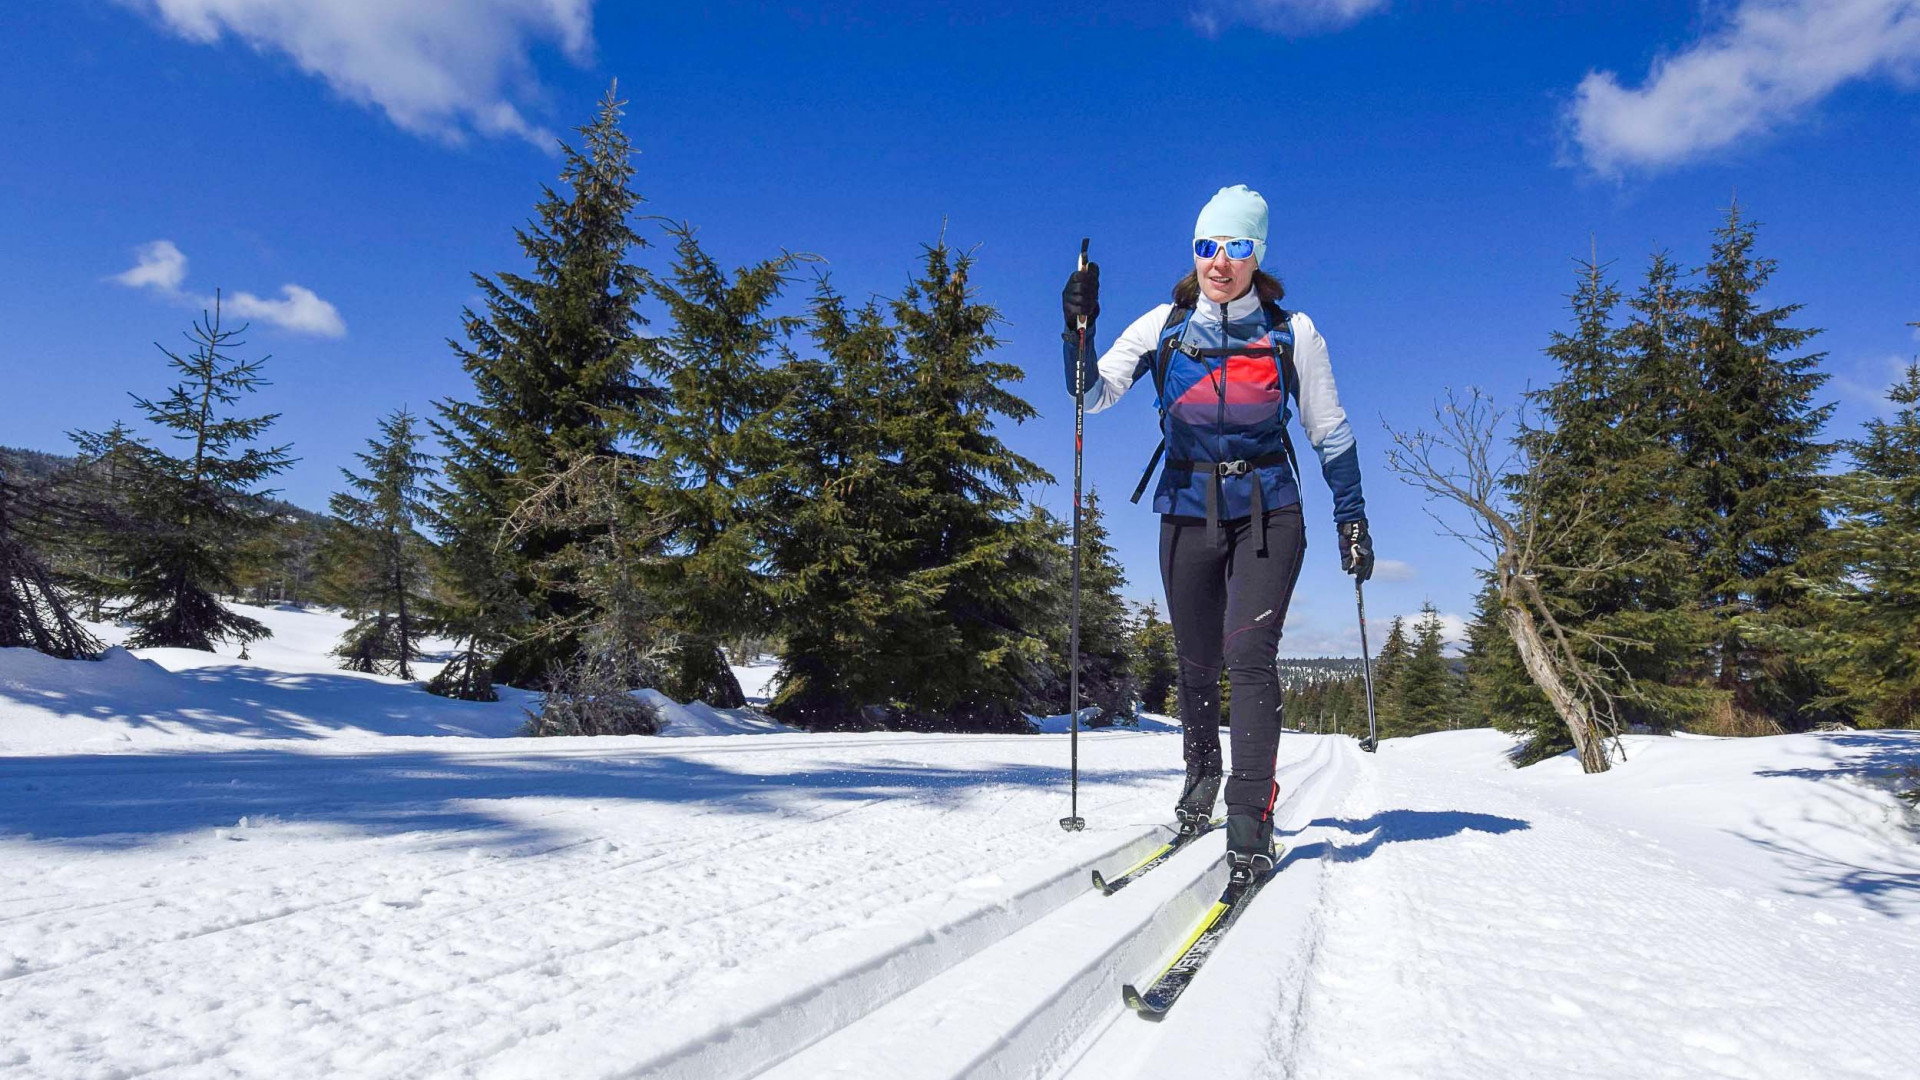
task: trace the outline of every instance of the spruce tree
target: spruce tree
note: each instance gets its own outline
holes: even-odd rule
[[[1611,326],[1620,296],[1597,261],[1581,262],[1578,286],[1569,299],[1574,326],[1570,332],[1555,332],[1546,352],[1561,368],[1556,382],[1529,395],[1543,424],[1523,429],[1519,441],[1537,467],[1536,481],[1519,494],[1539,520],[1540,551],[1537,584],[1559,626],[1591,664],[1615,723],[1650,722],[1666,727],[1668,717],[1688,703],[1682,692],[1664,689],[1697,644],[1694,623],[1683,608],[1688,578],[1684,537],[1686,481],[1673,436],[1679,400],[1690,380],[1682,366],[1676,333],[1686,316],[1672,265],[1662,254],[1654,256],[1641,291],[1629,302],[1632,315],[1624,330]],[[1485,674],[1532,683],[1523,670],[1501,665]],[[1499,689],[1500,696],[1525,702],[1534,696],[1519,683]],[[1543,727],[1537,734],[1557,744],[1568,736]]]
[[[1050,676],[1048,637],[1052,618],[1049,540],[1043,521],[1023,511],[1022,486],[1050,479],[1040,467],[1015,452],[993,433],[998,416],[1020,422],[1035,415],[1034,408],[1007,387],[1024,376],[1017,364],[986,357],[998,343],[991,332],[999,314],[973,296],[971,257],[954,252],[943,243],[927,247],[920,274],[892,304],[911,391],[901,425],[901,500],[896,509],[908,534],[911,585],[936,597],[930,611],[905,625],[888,653],[912,679],[897,696],[906,714],[921,723],[1015,729],[1022,724],[1021,707],[1041,695]]]
[[[1864,437],[1846,445],[1855,467],[1830,481],[1829,507],[1837,522],[1822,547],[1808,558],[1801,571],[1812,586],[1807,620],[1778,635],[1817,669],[1829,673],[1835,703],[1845,708],[1859,725],[1870,727],[1913,727],[1920,724],[1920,416],[1920,361],[1915,361],[1887,395],[1896,408],[1891,420],[1874,419],[1866,423]]]
[[[876,301],[853,311],[823,275],[811,301],[808,327],[819,357],[792,357],[784,368],[784,392],[772,419],[777,461],[769,471],[760,531],[769,557],[768,597],[784,645],[769,711],[784,722],[812,728],[863,727],[866,706],[885,707],[895,702],[901,677],[889,642],[930,608],[936,597],[909,582],[913,544],[899,512],[904,474],[899,462],[901,425],[912,386],[903,369],[895,331]]]
[[[766,553],[758,525],[779,460],[774,420],[783,378],[768,365],[802,320],[767,312],[784,288],[796,259],[790,255],[770,259],[729,274],[701,248],[691,225],[670,227],[677,251],[671,274],[650,279],[651,294],[666,307],[669,330],[644,342],[644,363],[666,394],[667,406],[649,420],[647,438],[655,453],[650,487],[654,510],[665,533],[662,555],[649,563],[652,590],[673,640],[676,662],[668,667],[663,691],[680,700],[702,699],[722,708],[745,705],[745,698],[720,646],[727,638],[765,629],[773,615],[762,568]]]
[[[514,234],[530,266],[527,272],[472,276],[483,300],[481,311],[464,311],[465,343],[449,342],[474,384],[473,400],[438,402],[434,430],[446,447],[445,483],[435,486],[435,522],[448,549],[446,586],[457,599],[457,631],[467,643],[460,677],[444,688],[461,695],[491,692],[471,669],[491,648],[505,646],[491,674],[508,683],[535,686],[551,668],[573,663],[580,648],[578,630],[587,606],[568,581],[541,575],[533,567],[586,540],[593,527],[533,529],[502,545],[499,531],[520,500],[584,455],[614,456],[628,452],[635,418],[652,390],[634,374],[644,321],[634,309],[644,290],[643,272],[628,260],[631,252],[646,245],[629,224],[640,198],[631,188],[633,147],[620,126],[623,104],[614,87],[603,98],[593,122],[579,129],[585,149],[561,145],[563,194],[545,187],[533,220]]]
[[[1496,588],[1489,582],[1478,595],[1474,617],[1468,626],[1462,711],[1477,726],[1490,726],[1528,740],[1522,752],[1526,761],[1539,761],[1574,748],[1567,727],[1529,676],[1504,622]]]
[[[1778,263],[1755,253],[1757,226],[1734,205],[1716,232],[1711,256],[1691,297],[1694,313],[1688,333],[1696,366],[1696,393],[1688,403],[1678,436],[1689,484],[1687,501],[1696,583],[1694,600],[1712,621],[1714,684],[1735,711],[1735,730],[1744,715],[1791,723],[1808,694],[1794,674],[1768,670],[1776,654],[1755,641],[1754,626],[1792,622],[1802,592],[1792,581],[1792,567],[1824,529],[1819,474],[1832,448],[1817,438],[1833,406],[1814,404],[1814,396],[1827,377],[1816,370],[1824,354],[1796,353],[1820,331],[1787,325],[1800,305],[1760,306],[1758,294],[1769,284]]]
[[[1389,731],[1396,729],[1401,720],[1400,687],[1404,671],[1411,657],[1411,646],[1407,636],[1404,616],[1396,616],[1391,622],[1387,636],[1374,663],[1374,681],[1376,701],[1376,724],[1383,736]]]
[[[1109,542],[1096,489],[1086,491],[1081,515],[1080,668],[1080,695],[1082,707],[1099,706],[1103,720],[1132,718],[1139,688],[1134,676],[1134,641],[1122,590],[1126,584],[1125,572]],[[1051,707],[1064,713],[1070,696],[1068,650],[1072,560],[1070,536],[1062,529],[1055,589],[1059,684],[1052,695]]]
[[[1394,695],[1396,701],[1395,722],[1392,728],[1383,730],[1382,734],[1395,736],[1419,734],[1459,727],[1460,721],[1457,679],[1444,655],[1444,628],[1436,608],[1429,602],[1423,605],[1421,619],[1415,624],[1409,656],[1395,676]]]
[[[226,328],[217,295],[214,306],[185,333],[194,348],[185,356],[157,345],[182,380],[160,401],[133,396],[149,422],[192,446],[178,458],[144,444],[115,439],[113,432],[76,434],[83,451],[113,451],[125,468],[125,523],[103,541],[127,591],[117,614],[136,627],[127,642],[131,648],[181,648],[212,651],[216,641],[235,640],[243,644],[271,635],[263,624],[225,609],[217,596],[235,591],[235,572],[248,541],[270,526],[273,515],[258,484],[292,464],[286,446],[250,447],[277,420],[277,414],[249,418],[226,415],[225,411],[266,382],[259,372],[266,359],[240,360],[232,356],[246,327]]]
[[[368,451],[357,454],[365,475],[341,469],[351,490],[334,494],[330,501],[333,540],[341,601],[354,622],[335,651],[347,669],[413,678],[411,663],[420,656],[418,641],[427,627],[424,618],[431,599],[427,542],[417,529],[426,511],[424,481],[433,459],[418,449],[421,434],[415,417],[403,408],[380,421],[380,437],[368,441]]]
[[[87,619],[98,623],[106,618],[106,605],[129,592],[129,584],[116,554],[115,536],[133,532],[141,527],[132,519],[128,492],[150,448],[121,421],[115,421],[109,430],[99,433],[71,432],[78,451],[76,466],[61,476],[59,482],[79,511],[53,542],[62,584],[86,603]]]
[[[1177,716],[1178,696],[1176,692],[1178,671],[1171,626],[1158,616],[1157,603],[1150,601],[1135,630],[1134,647],[1135,665],[1134,674],[1144,709],[1167,716]]]

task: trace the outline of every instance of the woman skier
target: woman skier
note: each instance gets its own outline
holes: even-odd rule
[[[1307,315],[1282,309],[1283,284],[1260,267],[1265,260],[1269,213],[1265,199],[1243,184],[1220,189],[1200,212],[1194,230],[1192,271],[1173,288],[1173,300],[1137,317],[1097,361],[1093,361],[1094,322],[1100,312],[1097,263],[1074,272],[1063,292],[1067,389],[1083,395],[1088,413],[1110,407],[1145,374],[1154,377],[1166,458],[1151,505],[1161,516],[1159,561],[1179,663],[1178,691],[1187,779],[1176,809],[1183,834],[1206,829],[1222,784],[1219,684],[1223,666],[1231,689],[1232,773],[1226,784],[1228,857],[1234,882],[1247,882],[1273,868],[1272,815],[1279,789],[1273,776],[1283,715],[1276,661],[1286,611],[1303,561],[1305,538],[1293,450],[1286,428],[1291,396],[1332,493],[1343,570],[1366,581],[1373,565],[1354,439],[1338,399],[1325,342]]]

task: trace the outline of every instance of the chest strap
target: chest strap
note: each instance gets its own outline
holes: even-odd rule
[[[1168,459],[1167,466],[1168,471],[1209,472],[1205,488],[1206,517],[1209,527],[1217,530],[1220,524],[1219,504],[1224,479],[1251,475],[1251,522],[1260,530],[1259,552],[1266,553],[1267,547],[1264,484],[1254,470],[1291,462],[1292,456],[1289,452],[1248,459],[1220,462]]]

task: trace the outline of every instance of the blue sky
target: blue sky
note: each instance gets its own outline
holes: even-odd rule
[[[1417,427],[1446,387],[1481,386],[1506,403],[1553,376],[1541,351],[1591,241],[1627,286],[1656,246],[1696,265],[1730,197],[1764,222],[1762,249],[1782,262],[1769,299],[1804,303],[1803,324],[1823,327],[1837,438],[1851,436],[1918,343],[1920,220],[1912,200],[1920,147],[1920,4],[1912,0],[1758,0],[1448,4],[1413,0],[1192,0],[1188,3],[704,4],[698,11],[574,0],[375,5],[264,0],[78,0],[9,9],[0,38],[0,368],[0,443],[65,451],[65,432],[134,417],[126,392],[160,393],[168,380],[152,341],[172,342],[216,285],[247,309],[274,385],[257,397],[301,460],[281,485],[293,501],[319,509],[381,413],[467,391],[445,342],[474,293],[467,274],[519,268],[511,233],[557,168],[548,137],[583,121],[610,78],[619,77],[648,212],[696,223],[714,254],[737,264],[785,249],[818,253],[850,294],[896,293],[922,244],[940,235],[976,251],[981,294],[1005,313],[1004,356],[1025,366],[1041,418],[1002,434],[1061,481],[1037,497],[1065,514],[1071,478],[1071,406],[1059,383],[1057,293],[1084,234],[1104,268],[1106,341],[1185,271],[1192,217],[1219,185],[1249,182],[1274,206],[1269,262],[1324,331],[1361,446],[1376,547],[1399,565],[1368,591],[1376,624],[1428,601],[1464,615],[1475,587],[1471,554],[1436,534],[1417,497],[1382,469],[1383,425]],[[1124,503],[1155,440],[1149,393],[1089,420],[1087,478],[1102,491],[1134,597],[1157,596],[1153,514]],[[1310,553],[1283,652],[1353,652],[1351,587],[1338,572],[1324,484],[1307,484]]]

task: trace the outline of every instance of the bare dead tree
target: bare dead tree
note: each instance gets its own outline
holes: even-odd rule
[[[503,524],[500,543],[518,542],[535,530],[555,528],[585,536],[532,568],[546,588],[570,590],[586,602],[575,615],[549,620],[534,633],[560,638],[578,635],[582,652],[563,667],[548,674],[546,703],[528,728],[535,735],[651,734],[658,726],[656,711],[626,692],[655,682],[679,641],[663,627],[640,579],[640,570],[655,554],[667,531],[649,519],[634,490],[643,482],[642,465],[630,457],[586,453],[567,460],[558,471],[534,479]]]
[[[1640,643],[1567,625],[1540,584],[1541,571],[1550,571],[1561,580],[1573,582],[1628,562],[1609,553],[1591,565],[1567,566],[1550,563],[1545,553],[1570,550],[1612,552],[1613,546],[1604,542],[1573,547],[1560,541],[1584,531],[1606,530],[1588,501],[1576,499],[1569,510],[1543,521],[1539,495],[1552,467],[1498,437],[1505,414],[1478,390],[1470,390],[1465,401],[1452,391],[1435,409],[1435,429],[1404,433],[1388,429],[1394,445],[1387,451],[1387,467],[1430,497],[1467,510],[1468,525],[1459,526],[1429,509],[1444,533],[1461,540],[1487,560],[1501,607],[1503,622],[1530,677],[1568,728],[1585,773],[1605,772],[1610,766],[1607,738],[1618,748],[1617,696],[1608,675],[1632,689],[1632,678],[1619,658],[1619,649]],[[1503,457],[1498,448],[1504,444],[1512,447]]]

